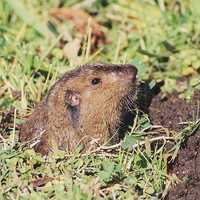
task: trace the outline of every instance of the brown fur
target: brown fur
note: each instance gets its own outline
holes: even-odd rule
[[[58,81],[53,85],[45,99],[37,106],[35,110],[26,122],[20,127],[20,141],[25,142],[30,141],[35,150],[43,154],[47,154],[56,149],[60,149],[72,151],[76,148],[78,144],[83,144],[86,150],[95,146],[91,144],[91,141],[101,144],[107,142],[113,138],[117,139],[117,129],[120,125],[120,119],[123,107],[129,107],[132,103],[136,92],[135,88],[136,84],[136,77],[137,71],[135,67],[131,65],[96,64],[94,65],[86,65],[67,73]],[[91,83],[94,78],[102,79],[100,83],[95,85]]]

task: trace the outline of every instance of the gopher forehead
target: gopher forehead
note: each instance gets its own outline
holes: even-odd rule
[[[60,81],[65,81],[65,82],[71,79],[75,78],[79,76],[79,77],[83,75],[84,76],[91,74],[105,74],[117,71],[121,69],[123,67],[128,67],[133,65],[126,64],[122,65],[124,64],[87,64],[82,66],[81,66],[77,69],[75,69],[71,71],[64,74]]]

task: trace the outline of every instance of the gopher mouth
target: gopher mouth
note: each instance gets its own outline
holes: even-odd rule
[[[128,130],[130,125],[132,125],[134,120],[135,114],[134,110],[137,106],[137,101],[136,103],[137,95],[137,91],[136,87],[132,87],[122,98],[120,102],[120,111],[119,122],[116,127],[116,129],[118,133],[118,140],[123,139],[127,130]]]
[[[136,103],[137,91],[136,87],[132,87],[121,99],[120,104],[120,106],[122,110],[131,111],[136,107]]]

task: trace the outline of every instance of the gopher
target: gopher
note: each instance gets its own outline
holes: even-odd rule
[[[25,123],[21,125],[19,137],[20,141],[25,142],[30,142],[31,146],[38,152],[45,155],[57,149],[69,151],[74,151],[79,144],[86,150],[91,149],[106,142],[112,143],[118,141],[119,137],[118,129],[123,125],[121,122],[125,112],[129,112],[130,105],[133,105],[136,93],[136,80],[137,70],[133,65],[127,64],[123,65],[105,64],[87,64],[76,69],[66,73],[53,85],[45,98],[36,107]]]

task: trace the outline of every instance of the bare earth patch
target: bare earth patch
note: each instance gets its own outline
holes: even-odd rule
[[[200,134],[200,130],[197,130],[195,134],[189,137],[179,152],[177,157],[174,163],[169,163],[168,168],[170,174],[176,174],[177,176],[182,182],[175,187],[171,189],[166,199],[171,200],[195,200],[199,199],[200,193]],[[172,130],[179,131],[184,125],[180,123],[184,122],[191,121],[200,116],[199,108],[200,102],[200,92],[194,94],[194,96],[191,103],[187,103],[187,102],[179,98],[176,93],[170,95],[163,99],[162,100],[161,95],[157,95],[157,96],[153,98],[149,108],[149,114],[153,124],[157,125],[161,125]]]

